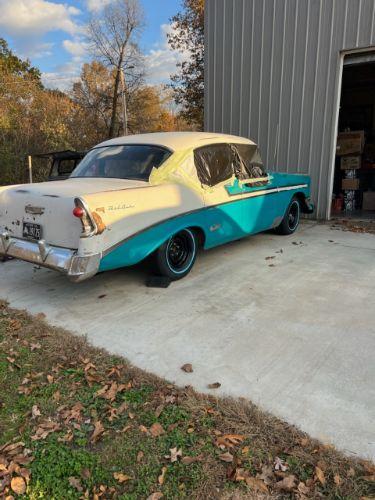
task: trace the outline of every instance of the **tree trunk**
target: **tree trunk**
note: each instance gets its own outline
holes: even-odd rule
[[[112,101],[112,105],[111,118],[109,130],[108,135],[109,138],[113,138],[115,135],[116,118],[117,112],[118,91],[120,78],[121,65],[117,67],[116,72],[115,82],[113,96]]]

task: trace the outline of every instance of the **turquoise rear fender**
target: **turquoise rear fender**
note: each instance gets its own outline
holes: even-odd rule
[[[105,253],[100,263],[99,271],[104,271],[133,265],[143,260],[152,253],[175,233],[187,227],[197,227],[205,233],[205,227],[203,227],[198,214],[192,213],[165,221],[144,230],[122,242]]]

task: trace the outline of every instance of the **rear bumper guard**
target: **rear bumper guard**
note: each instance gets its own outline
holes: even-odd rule
[[[101,254],[94,254],[86,256],[81,256],[74,250],[48,245],[44,240],[34,241],[30,241],[12,237],[5,231],[0,234],[0,255],[8,256],[12,257],[55,270],[67,275],[71,281],[78,282],[89,278],[95,275],[98,271],[101,258]]]

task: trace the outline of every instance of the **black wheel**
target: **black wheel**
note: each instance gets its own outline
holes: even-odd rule
[[[189,229],[184,229],[171,237],[162,245],[159,248],[154,255],[154,267],[157,273],[163,276],[166,276],[173,280],[181,279],[189,273],[194,264],[197,252],[197,240],[193,231]]]
[[[301,210],[299,201],[295,196],[291,201],[280,225],[274,230],[279,234],[285,235],[289,235],[295,232],[299,224]]]

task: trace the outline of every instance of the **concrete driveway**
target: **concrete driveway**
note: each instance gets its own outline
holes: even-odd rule
[[[254,402],[311,434],[348,452],[375,459],[375,236],[332,230],[329,226],[304,223],[296,235],[288,237],[262,234],[200,254],[192,273],[182,281],[174,283],[167,289],[152,289],[144,287],[145,275],[141,269],[126,269],[101,275],[79,285],[68,282],[64,277],[44,269],[34,270],[31,265],[14,261],[0,264],[0,297],[9,300],[12,306],[26,309],[33,313],[44,312],[50,322],[87,336],[93,344],[125,356],[135,365],[182,385],[190,384],[201,391],[209,391],[206,385],[217,381],[222,384],[220,389],[211,393],[248,397]],[[194,372],[186,375],[180,368],[185,363],[193,363]]]

